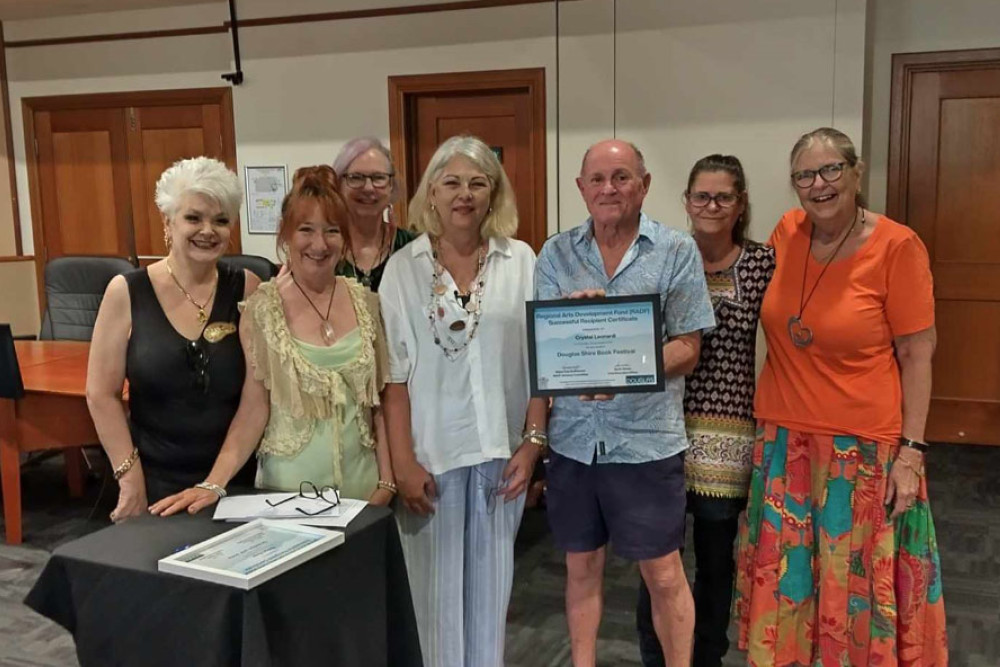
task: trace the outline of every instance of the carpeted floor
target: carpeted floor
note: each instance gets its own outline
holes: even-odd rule
[[[930,491],[941,552],[951,651],[951,664],[963,667],[995,667],[1000,664],[1000,448],[965,446],[943,446],[933,449],[928,460]],[[104,526],[115,496],[112,484],[107,485],[102,496],[100,476],[90,479],[84,499],[68,499],[59,458],[26,467],[23,473],[25,545],[18,547],[0,545],[0,665],[60,667],[76,665],[74,645],[68,633],[20,604],[54,547]],[[563,605],[564,566],[562,556],[551,545],[543,510],[527,511],[518,540],[514,589],[508,618],[507,667],[544,667],[570,665],[569,648]],[[600,633],[599,664],[603,667],[640,665],[635,639],[633,610],[638,572],[633,564],[611,557],[606,574],[604,618]],[[745,664],[741,654],[731,649],[725,663],[727,667]],[[685,561],[692,560],[690,548]]]

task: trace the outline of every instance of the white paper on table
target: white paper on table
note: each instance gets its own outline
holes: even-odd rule
[[[276,503],[298,495],[293,491],[274,493],[228,496],[218,501],[213,519],[234,522],[244,522],[259,518],[294,521],[303,525],[344,528],[368,505],[366,501],[343,498],[338,506],[332,506],[320,499],[310,499],[298,497],[275,507],[268,504],[267,500]]]

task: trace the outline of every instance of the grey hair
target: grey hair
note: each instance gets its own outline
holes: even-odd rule
[[[392,156],[389,150],[377,137],[365,136],[352,139],[345,144],[338,153],[331,165],[338,178],[342,178],[350,166],[357,158],[371,150],[375,150],[386,158],[391,176],[391,192],[394,198],[398,191],[395,169]]]
[[[815,143],[824,143],[833,148],[843,158],[847,165],[860,177],[864,164],[858,155],[854,144],[848,135],[834,128],[826,127],[820,127],[799,137],[792,149],[790,155],[790,164],[793,168],[800,155]],[[855,205],[866,209],[868,205],[864,195],[860,191],[855,194]]]
[[[430,190],[449,161],[455,157],[461,156],[469,160],[489,178],[491,186],[490,210],[479,228],[483,237],[511,237],[516,233],[518,226],[518,216],[512,187],[494,151],[481,140],[473,136],[455,136],[442,143],[431,158],[409,206],[408,213],[409,227],[418,232],[427,232],[438,236],[442,231],[440,220],[436,212],[431,209],[429,200]]]
[[[639,169],[639,178],[644,177],[647,173],[644,156],[638,147],[633,142],[622,140],[618,140],[630,147],[636,157]],[[584,174],[585,165],[591,151],[597,144],[596,143],[587,148],[581,161],[580,176]],[[597,143],[604,143],[603,141]]]
[[[155,202],[162,215],[169,219],[178,213],[182,198],[191,194],[199,194],[214,200],[228,217],[234,218],[238,216],[243,194],[237,175],[223,163],[215,159],[202,156],[193,158],[179,160],[163,172],[156,184]]]

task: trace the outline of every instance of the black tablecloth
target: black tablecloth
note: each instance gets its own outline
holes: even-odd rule
[[[422,661],[407,577],[395,522],[387,509],[368,507],[350,524],[344,544],[248,591],[158,572],[157,560],[235,526],[211,521],[210,512],[164,518],[145,516],[105,529],[58,548],[24,602],[66,628],[74,635],[81,667],[192,667],[196,666],[291,667],[325,665],[341,667],[420,666]]]

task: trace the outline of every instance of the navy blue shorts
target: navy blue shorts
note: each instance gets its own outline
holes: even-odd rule
[[[686,498],[683,453],[653,462],[633,464],[584,464],[551,451],[546,467],[548,519],[556,546],[566,552],[587,552],[599,549],[610,541],[616,554],[631,560],[647,560],[667,555],[683,547],[684,539]]]

